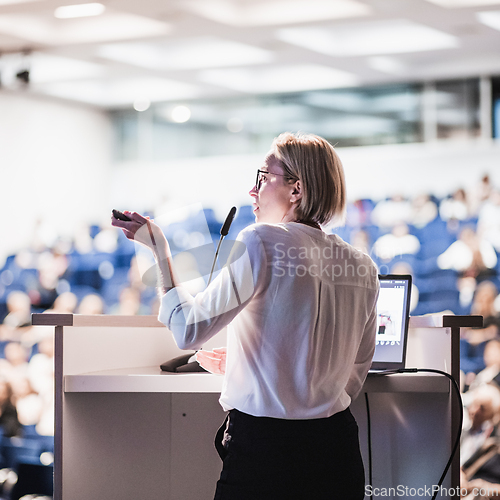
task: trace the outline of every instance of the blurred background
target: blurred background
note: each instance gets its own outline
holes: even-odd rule
[[[167,233],[184,281],[196,291],[207,281],[192,250],[207,245],[209,255],[229,208],[239,207],[229,240],[253,220],[248,193],[274,137],[284,131],[316,133],[328,139],[337,149],[346,170],[349,202],[345,226],[324,228],[369,253],[383,272],[412,273],[414,280],[412,315],[448,310],[456,314],[483,313],[487,328],[464,334],[462,367],[469,384],[484,367],[484,345],[499,335],[500,203],[500,0],[141,0],[112,0],[74,5],[68,0],[0,0],[0,147],[2,232],[0,238],[0,373],[5,384],[4,401],[18,413],[11,426],[0,422],[11,448],[1,445],[0,466],[18,472],[17,463],[39,462],[40,453],[50,453],[53,425],[51,333],[30,327],[30,313],[47,311],[92,314],[155,314],[158,307],[154,289],[142,280],[152,261],[110,225],[110,209],[135,210],[156,217]],[[0,476],[11,498],[20,498],[11,475]]]

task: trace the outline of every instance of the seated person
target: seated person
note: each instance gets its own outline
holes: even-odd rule
[[[362,252],[370,255],[370,237],[367,231],[363,230],[356,230],[351,233],[351,243],[353,247]]]
[[[20,436],[22,427],[18,419],[17,412],[12,400],[13,392],[10,384],[5,380],[0,380],[0,428],[3,432],[4,437]]]
[[[498,295],[498,290],[495,284],[489,281],[483,281],[478,285],[474,295],[473,302],[471,308],[471,314],[483,316],[483,328],[473,329],[466,329],[464,332],[469,343],[478,344],[498,337],[500,333],[500,317],[498,312],[495,307],[495,301]]]
[[[471,401],[467,408],[466,416],[460,444],[460,461],[461,465],[465,464],[484,444],[489,437],[496,434],[498,421],[500,416],[500,390],[491,385],[485,385],[475,390]]]
[[[401,261],[402,262],[397,262],[391,267],[390,272],[391,274],[402,275],[411,275],[413,278],[414,272],[412,266],[408,263]],[[419,289],[412,280],[410,307],[410,313],[415,309],[418,304],[419,300]]]
[[[470,212],[467,197],[464,189],[460,188],[455,191],[452,196],[445,199],[440,203],[439,210],[440,218],[446,221],[453,220],[465,220],[469,218]]]
[[[488,241],[493,245],[497,252],[500,251],[500,190],[496,190],[491,193],[491,195],[487,201],[485,201],[478,214],[478,232]]]
[[[104,302],[102,298],[97,294],[87,294],[81,301],[79,305],[77,310],[78,314],[89,315],[99,315],[104,313]]]
[[[412,210],[411,221],[414,226],[418,228],[422,228],[432,221],[436,218],[438,214],[438,210],[437,206],[428,194],[420,194],[415,197],[412,201]]]
[[[471,314],[483,315],[483,328],[465,328],[461,330],[460,349],[460,365],[461,369],[466,376],[466,384],[469,385],[474,377],[468,374],[472,372],[477,374],[486,367],[484,360],[484,351],[486,344],[489,340],[496,339],[500,334],[500,318],[494,306],[495,300],[498,295],[498,291],[496,287],[492,282],[486,281],[479,284],[475,292],[471,310]]]
[[[410,222],[412,215],[412,210],[411,203],[404,199],[403,195],[394,195],[391,199],[379,201],[371,213],[371,219],[374,224],[382,228],[390,228],[402,222],[406,223]]]
[[[391,232],[378,238],[373,247],[374,254],[379,258],[385,261],[389,261],[398,256],[405,255],[412,255],[417,253],[420,248],[420,243],[417,237],[410,234],[407,224],[403,223],[399,223],[394,226]]]
[[[31,301],[29,295],[21,291],[13,291],[9,293],[6,301],[8,313],[4,319],[3,324],[13,328],[19,328],[31,325]]]
[[[500,389],[500,340],[494,339],[487,342],[484,349],[484,358],[485,368],[472,378],[471,379],[467,393],[463,395],[464,404],[466,404],[467,397],[471,397],[476,389],[487,384],[492,383]]]
[[[445,252],[438,256],[437,263],[441,269],[452,269],[461,273],[463,277],[473,277],[477,279],[482,279],[487,276],[494,274],[494,269],[497,263],[497,257],[493,246],[486,240],[478,236],[472,227],[467,226],[460,231],[459,239],[450,245]]]

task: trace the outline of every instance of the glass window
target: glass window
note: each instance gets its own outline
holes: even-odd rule
[[[463,80],[436,82],[437,134],[438,139],[457,138],[466,138],[479,137],[480,133],[479,90],[479,79],[471,79],[467,80]]]
[[[117,159],[123,161],[140,159],[158,161],[173,158],[239,154],[266,153],[274,136],[284,131],[301,131],[314,133],[324,137],[338,147],[423,142],[423,84],[391,84],[371,87],[312,91],[284,94],[207,99],[178,103],[155,103],[148,111],[123,110],[112,112],[117,138]],[[435,114],[438,138],[475,137],[480,135],[479,108],[479,79],[436,82]]]
[[[493,122],[493,137],[499,140],[500,136],[500,77],[492,79],[492,90],[493,114],[492,118]]]

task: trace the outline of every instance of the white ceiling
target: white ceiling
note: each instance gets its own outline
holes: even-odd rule
[[[14,75],[27,67],[30,71],[30,84],[21,90],[108,108],[129,107],[136,101],[177,101],[190,99],[354,86],[393,82],[420,81],[484,75],[500,75],[500,0],[141,0],[103,0],[106,10],[99,16],[59,20],[54,15],[55,8],[82,0],[0,0],[0,77],[4,89],[21,89],[21,83]]]

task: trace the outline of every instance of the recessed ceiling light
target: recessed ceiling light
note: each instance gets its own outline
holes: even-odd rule
[[[221,0],[202,0],[200,1],[192,1],[186,4],[187,8],[205,17],[221,23],[236,26],[278,25],[299,23],[323,20],[364,16],[372,14],[372,8],[364,3],[353,0],[303,0],[253,1],[246,4]]]
[[[372,68],[376,70],[384,73],[393,74],[399,74],[403,72],[407,67],[399,61],[391,57],[381,56],[375,56],[368,58],[368,65]]]
[[[16,4],[32,2],[33,0],[4,0],[0,0],[0,5],[12,5]],[[40,0],[34,0],[35,1],[42,1]]]
[[[242,119],[237,117],[232,117],[234,118],[231,118],[227,121],[226,126],[228,130],[229,131],[233,133],[237,133],[243,130],[244,126],[244,123]]]
[[[485,11],[476,13],[477,19],[482,23],[496,30],[500,30],[500,11]]]
[[[427,26],[403,19],[401,20],[376,21],[369,23],[362,23],[334,26],[330,28],[285,28],[277,31],[277,36],[280,40],[318,52],[339,57],[382,54],[415,52],[451,48],[459,46],[459,40],[455,37]]]
[[[173,69],[178,70],[187,69],[270,63],[273,59],[273,53],[250,45],[214,37],[196,37],[191,39],[179,39],[174,42],[147,42],[108,44],[98,48],[97,55],[101,57],[142,67],[157,69]]]
[[[89,18],[57,19],[50,13],[26,13],[4,14],[0,15],[0,32],[31,42],[52,46],[62,46],[80,43],[94,43],[154,36],[164,35],[171,30],[171,26],[164,22],[123,12],[114,12],[107,8],[103,15]]]
[[[117,107],[132,106],[138,95],[144,96],[140,99],[147,99],[154,102],[194,98],[199,97],[200,93],[196,86],[175,81],[164,78],[150,77],[133,78],[118,80],[102,80],[92,79],[69,82],[62,82],[39,85],[34,89],[38,92],[62,98],[86,103],[104,107]]]
[[[55,9],[54,14],[55,18],[64,19],[97,16],[101,14],[105,11],[105,6],[100,3],[86,3],[84,4],[78,4],[65,6],[61,6]]]
[[[86,61],[42,53],[32,53],[30,59],[30,69],[31,81],[33,84],[82,79],[94,78],[103,76],[105,72],[104,68],[100,65]]]
[[[191,115],[191,111],[187,106],[181,105],[175,106],[172,110],[170,115],[172,120],[173,121],[177,123],[184,123],[188,121],[190,119]]]
[[[139,98],[139,99],[134,100],[133,107],[136,111],[141,112],[145,111],[150,108],[151,103],[149,99],[145,98]]]
[[[426,0],[429,2],[442,7],[447,8],[457,8],[474,7],[490,5],[496,5],[500,4],[500,0]]]
[[[357,78],[352,74],[325,66],[309,64],[311,65],[279,66],[274,66],[270,68],[244,69],[205,70],[199,74],[199,79],[208,83],[248,93],[262,93],[285,92],[351,86],[358,84]]]

